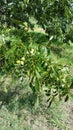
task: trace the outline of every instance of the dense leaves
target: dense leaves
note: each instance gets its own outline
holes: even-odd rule
[[[52,35],[52,39],[51,40],[65,41],[64,40],[64,39],[71,40],[73,41],[73,40],[71,37],[70,39],[70,35],[72,38],[72,34],[69,34],[69,29],[68,31],[69,26],[73,24],[72,22],[73,16],[73,5],[72,0],[46,0],[47,1],[43,0],[40,0],[36,1],[30,0],[28,4],[29,4],[28,6],[28,10],[30,10],[30,13],[33,14],[33,15],[37,20],[39,24],[43,27],[48,34],[49,40]],[[69,37],[65,34],[68,33]],[[73,28],[71,29],[72,31],[73,29]]]
[[[27,31],[25,27],[25,31],[13,28],[14,29],[8,29],[8,28],[3,30],[4,36],[2,33],[1,37],[1,41],[2,43],[0,47],[1,57],[0,56],[1,67],[1,71],[4,73],[9,73],[14,79],[19,80],[22,82],[24,81],[25,77],[28,79],[28,83],[27,83],[31,89],[33,93],[33,94],[37,96],[36,101],[36,102],[40,100],[39,99],[44,89],[45,91],[45,93],[48,97],[49,107],[51,104],[55,99],[57,97],[61,100],[64,95],[65,99],[66,102],[70,94],[70,89],[72,88],[72,84],[73,80],[70,76],[69,71],[69,66],[65,65],[66,64],[62,65],[60,64],[56,61],[50,57],[50,51],[47,44],[42,44],[34,43],[32,38],[30,34],[29,36],[28,29]],[[22,35],[25,39],[26,40],[22,40]],[[4,89],[5,92],[8,92],[6,91],[8,90]],[[6,31],[4,30],[6,29]]]

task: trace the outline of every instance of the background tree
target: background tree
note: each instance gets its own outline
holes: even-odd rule
[[[1,0],[0,3],[0,12],[1,24],[5,23],[9,26],[11,25],[15,26],[22,25],[23,22],[26,21],[29,23],[30,23],[29,21],[30,16],[36,17],[34,18],[38,21],[37,23],[45,30],[48,35],[49,39],[50,39],[51,36],[51,40],[55,40],[67,42],[69,40],[73,41],[73,35],[72,37],[73,30],[73,26],[72,28],[73,22],[73,1],[71,0],[24,0],[26,1],[22,0]],[[30,25],[32,24],[28,24]]]
[[[67,42],[68,40],[72,40],[73,42],[72,34],[73,30],[72,26],[73,22],[72,24],[73,18],[73,1],[71,0],[45,0],[47,1],[43,0],[29,0],[28,7],[27,6],[27,11],[37,19],[39,25],[45,29],[46,33],[48,33],[48,35],[49,39],[52,35],[52,38],[50,39],[63,41]]]
[[[27,0],[23,1],[25,0],[3,0],[5,1],[1,0],[0,4],[1,10],[0,8],[1,21],[1,25],[5,23],[8,25],[6,26],[12,26],[10,25],[15,26],[22,25],[23,22],[27,21],[28,22],[29,21],[28,12],[26,12],[26,8],[28,1]]]

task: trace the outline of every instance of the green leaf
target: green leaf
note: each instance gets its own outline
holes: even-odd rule
[[[4,92],[7,93],[8,91],[6,85],[4,88]]]
[[[41,54],[45,57],[47,57],[48,53],[47,48],[44,46],[42,46],[41,50]]]
[[[37,98],[35,102],[35,111],[39,106],[39,97],[37,95]]]
[[[37,79],[40,79],[41,77],[40,73],[36,70],[36,75]]]

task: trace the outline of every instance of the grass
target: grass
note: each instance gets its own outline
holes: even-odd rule
[[[34,101],[33,99],[35,98],[32,93],[32,92],[28,85],[27,87],[25,84],[25,82],[24,81],[22,85],[20,82],[21,81],[13,81],[13,83],[12,83],[14,90],[10,89],[8,93],[3,93],[5,92],[0,91],[0,130],[50,130],[68,130],[67,126],[66,125],[65,121],[66,115],[66,113],[62,111],[61,107],[63,107],[62,102],[58,102],[58,101],[52,104],[53,105],[49,108],[47,108],[46,96],[45,98],[43,94],[43,99],[42,97],[41,102],[38,107],[36,111],[34,108]],[[73,44],[71,43],[70,45],[64,44],[59,44],[59,45],[55,43],[51,43],[48,47],[50,50],[50,57],[54,60],[60,63],[61,64],[68,64],[73,70]],[[34,32],[30,32],[30,36],[31,34],[33,41],[34,39],[34,44],[35,42],[38,44],[44,44],[45,42],[46,46],[48,44],[48,40],[46,36],[42,30],[42,33],[35,31]],[[7,85],[9,87],[11,84],[10,80],[12,80],[13,79],[8,80],[4,77],[3,79],[4,81],[7,80],[7,84],[5,81],[3,85],[0,86],[4,87],[4,85]],[[69,129],[70,130],[72,130],[72,126],[71,125],[71,129]],[[0,76],[1,79],[3,77],[1,76]],[[24,89],[23,87],[24,85]]]
[[[63,130],[67,130],[66,125],[64,121],[65,120],[64,118],[66,117],[65,112],[62,112],[61,107],[60,109],[62,102],[57,102],[53,103],[51,107],[49,108],[47,108],[47,104],[46,100],[42,101],[37,110],[35,110],[33,104],[32,106],[32,102],[33,98],[32,95],[25,90],[25,93],[27,94],[19,95],[15,95],[10,101],[9,99],[9,103],[4,104],[1,106],[0,113],[0,130],[35,130],[33,129],[40,130],[45,130],[43,129],[50,130],[48,129],[52,130],[56,129],[59,130],[59,129]],[[28,93],[28,97],[27,95]]]

